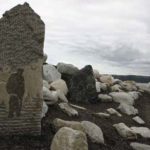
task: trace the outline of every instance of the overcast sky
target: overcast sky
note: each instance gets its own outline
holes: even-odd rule
[[[102,73],[125,74],[129,74],[150,75],[150,0],[26,0],[30,5],[42,18],[46,25],[45,47],[43,48],[48,55],[48,62],[52,64],[57,64],[58,62],[62,62],[71,63],[80,67],[80,68],[88,64],[94,65],[92,66],[97,69]],[[7,10],[16,5],[20,3],[21,4],[25,2],[24,0],[0,0],[0,16]]]

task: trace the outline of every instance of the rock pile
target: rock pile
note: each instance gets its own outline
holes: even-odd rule
[[[131,81],[122,81],[114,78],[110,75],[106,75],[100,74],[98,70],[93,69],[90,65],[86,66],[81,70],[71,64],[59,63],[55,67],[51,65],[47,68],[48,64],[44,65],[43,69],[44,69],[43,73],[44,79],[43,95],[45,99],[45,102],[49,105],[57,105],[58,109],[70,117],[75,118],[80,116],[80,111],[86,112],[88,111],[86,107],[82,107],[83,104],[88,105],[92,105],[92,103],[102,103],[111,104],[115,104],[117,108],[108,107],[105,111],[99,112],[90,112],[88,113],[100,119],[105,119],[110,120],[115,116],[119,118],[124,118],[124,116],[131,116],[131,120],[135,122],[140,125],[144,125],[146,123],[143,119],[136,115],[141,113],[135,108],[135,104],[143,93],[143,89],[136,83]],[[102,129],[94,123],[89,121],[84,120],[78,121],[68,121],[61,119],[57,118],[53,120],[53,124],[57,132],[52,142],[51,149],[58,149],[58,144],[60,148],[61,147],[70,146],[70,149],[75,150],[78,148],[80,150],[80,146],[81,142],[86,150],[88,147],[86,136],[94,143],[101,144],[105,145],[105,140]],[[137,140],[139,134],[144,138],[149,138],[149,134],[150,130],[147,128],[142,126],[140,127],[128,127],[125,123],[121,122],[119,123],[117,122],[111,125],[117,132],[120,136],[126,140]],[[143,146],[148,147],[150,146],[140,145],[140,143],[131,143],[131,147],[138,150],[137,146],[138,148]],[[79,145],[77,144],[75,147],[74,143],[77,142],[76,135],[80,140]],[[68,138],[72,134],[72,144]],[[64,135],[64,141],[62,138],[62,133],[66,132]],[[49,68],[51,70],[46,70]]]

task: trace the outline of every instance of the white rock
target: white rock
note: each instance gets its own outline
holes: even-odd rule
[[[115,124],[113,125],[121,137],[125,138],[126,139],[137,139],[137,137],[136,133],[123,123],[118,123],[120,124]]]
[[[48,90],[50,88],[50,84],[45,80],[43,80],[43,86],[47,88]]]
[[[101,118],[110,118],[110,114],[106,113],[98,112],[100,113],[93,113],[93,115]]]
[[[107,108],[107,112],[112,115],[117,115],[118,117],[122,117],[122,115],[117,111],[113,108],[109,108],[108,110]]]
[[[96,82],[96,90],[98,93],[101,92],[101,83],[97,81]]]
[[[133,105],[134,103],[134,99],[129,93],[123,92],[113,92],[108,95],[112,96],[114,102],[121,103],[125,103],[129,105]]]
[[[57,70],[61,73],[63,73],[71,75],[75,73],[79,70],[78,68],[71,64],[59,63],[57,65]]]
[[[134,142],[133,142],[129,145],[134,149],[132,150],[150,150],[150,145],[143,144]]]
[[[112,97],[106,94],[99,94],[98,97],[98,99],[102,100],[100,101],[103,102],[112,102]]]
[[[81,123],[86,133],[91,140],[92,142],[100,144],[104,144],[104,140],[103,133],[100,127],[99,127],[95,124],[91,122],[87,121],[82,121]]]
[[[85,133],[81,132],[83,131],[74,130],[70,128],[66,127],[64,127],[60,129],[55,135],[52,141],[51,148],[49,149],[54,150],[88,150],[88,146],[87,139]]]
[[[44,80],[45,80],[50,83],[61,78],[61,75],[53,65],[47,64],[48,65],[43,65],[43,76]]]
[[[121,86],[118,84],[114,84],[116,85],[111,86],[111,92],[121,92],[122,90],[121,91]]]
[[[132,130],[136,133],[141,135],[142,137],[146,138],[150,138],[150,129],[146,127],[131,127],[131,131]]]
[[[119,105],[118,109],[123,113],[129,115],[134,115],[138,114],[138,109],[137,109],[132,106],[125,103],[123,103]]]
[[[53,89],[62,91],[64,94],[65,95],[67,95],[68,91],[68,89],[67,85],[65,81],[61,79],[60,79],[53,81],[50,85],[50,87],[54,88]]]
[[[118,84],[120,85],[122,82],[120,79],[113,79],[113,85]]]
[[[150,88],[148,83],[136,83],[137,87],[138,85],[139,90],[141,90],[147,93],[150,93]]]
[[[140,93],[136,91],[132,91],[128,93],[135,99],[133,100],[138,100],[140,95]]]
[[[46,113],[48,112],[48,108],[47,104],[43,101],[42,112],[42,117],[41,115],[42,118],[45,117]]]
[[[109,85],[112,85],[113,83],[114,78],[110,75],[103,75],[100,77],[100,81],[103,83],[105,83]]]
[[[48,89],[49,88],[43,87],[43,99],[46,100],[47,105],[48,104],[53,104],[57,103],[58,99],[58,96],[57,91],[53,91],[53,92]]]
[[[122,84],[122,88],[126,91],[137,91],[137,87],[135,82],[133,81],[124,81]]]
[[[145,124],[144,120],[138,116],[134,117],[132,119],[139,124]]]
[[[59,106],[61,110],[65,113],[70,116],[78,116],[78,112],[70,106],[69,105],[68,103],[60,103]]]
[[[56,129],[62,128],[63,127],[67,127],[71,128],[75,130],[79,130],[84,132],[84,129],[81,123],[82,122],[72,121],[68,121],[57,118],[55,119],[54,119],[53,123]]]

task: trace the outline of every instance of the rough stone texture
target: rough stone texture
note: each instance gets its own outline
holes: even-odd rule
[[[85,133],[81,132],[82,131],[74,130],[73,129],[66,127],[64,127],[60,129],[56,134],[53,139],[51,146],[51,150],[88,150],[87,138],[86,137]]]
[[[86,66],[82,69],[76,73],[75,73],[71,79],[70,84],[70,89],[69,89],[71,100],[74,101],[79,102],[86,103],[90,101],[90,102],[94,102],[97,97],[96,91],[95,78],[94,78],[92,66],[88,65],[89,66]]]
[[[132,150],[150,150],[150,145],[143,144],[134,142],[133,142],[129,145],[134,149]]]
[[[6,12],[0,20],[0,135],[19,134],[40,134],[41,124],[41,117],[43,101],[42,94],[42,74],[43,54],[44,34],[45,30],[45,26],[43,22],[40,18],[30,7],[26,2],[25,4],[17,6]]]

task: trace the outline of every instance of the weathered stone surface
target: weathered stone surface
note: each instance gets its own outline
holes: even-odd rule
[[[57,66],[57,70],[61,73],[71,75],[76,74],[74,73],[78,72],[79,69],[73,65],[72,64],[58,63]]]
[[[92,142],[100,144],[104,144],[104,140],[103,133],[100,127],[99,127],[95,124],[89,121],[82,121],[81,123],[85,131],[85,132],[91,140]]]
[[[85,133],[82,132],[78,130],[74,130],[70,128],[66,127],[61,128],[58,132],[57,132],[52,141],[51,148],[51,150],[88,150],[87,138],[86,137]]]
[[[76,73],[75,73],[71,79],[70,84],[70,89],[69,89],[71,100],[73,101],[86,103],[90,101],[90,102],[94,102],[97,97],[96,91],[95,78],[94,78],[92,66],[88,65],[89,66],[86,66],[82,69]]]
[[[129,145],[134,149],[132,150],[150,150],[150,145],[143,144],[134,142],[133,142]]]
[[[41,117],[43,101],[42,92],[42,76],[43,54],[44,37],[45,31],[45,26],[43,22],[40,18],[30,7],[26,2],[25,4],[17,6],[6,12],[0,20],[0,85],[0,135],[15,134],[40,134],[41,124]]]
[[[43,76],[44,80],[45,80],[50,83],[61,78],[61,75],[53,65],[47,64],[43,66]]]
[[[137,139],[137,134],[127,126],[123,123],[117,123],[119,124],[115,124],[113,125],[121,137],[125,138],[126,139]]]
[[[72,116],[78,116],[78,111],[73,108],[67,103],[60,103],[59,106],[62,111],[71,117]]]
[[[113,108],[109,108],[108,107],[107,112],[112,115],[117,115],[118,117],[122,117],[122,115],[117,111]]]
[[[145,121],[141,118],[138,116],[134,117],[132,119],[139,124],[145,124]]]
[[[123,103],[119,105],[118,109],[123,113],[129,115],[134,115],[138,114],[138,109],[135,108],[131,105],[125,104],[127,103]]]
[[[132,129],[135,133],[139,134],[144,138],[150,138],[150,129],[146,127],[131,127],[131,131]]]

